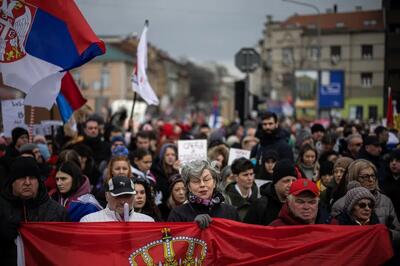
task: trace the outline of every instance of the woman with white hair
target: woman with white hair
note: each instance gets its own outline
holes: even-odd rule
[[[234,207],[223,202],[224,198],[220,192],[217,189],[219,178],[219,174],[214,165],[207,161],[203,160],[195,160],[183,166],[181,174],[188,192],[188,201],[187,203],[173,209],[172,210],[168,218],[168,222],[187,222],[196,221],[201,228],[206,228],[211,221],[211,217],[215,217],[229,219],[239,221],[238,213]]]

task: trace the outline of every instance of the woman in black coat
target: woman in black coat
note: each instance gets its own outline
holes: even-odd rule
[[[196,160],[183,166],[182,171],[182,177],[184,180],[188,193],[188,201],[187,203],[173,209],[172,210],[168,218],[168,222],[187,222],[196,221],[202,229],[203,228],[207,227],[211,221],[211,217],[215,217],[229,219],[239,221],[239,217],[237,211],[233,206],[223,203],[224,198],[220,192],[216,189],[219,179],[218,172],[212,164],[204,160]]]

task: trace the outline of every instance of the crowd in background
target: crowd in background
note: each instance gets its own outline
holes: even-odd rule
[[[203,228],[207,227],[214,216],[253,224],[278,226],[283,225],[316,224],[365,225],[385,224],[398,256],[400,244],[400,155],[398,131],[379,125],[373,125],[343,121],[326,125],[301,121],[281,120],[272,112],[259,113],[258,119],[230,123],[219,128],[211,128],[205,121],[185,122],[158,119],[144,122],[136,128],[108,121],[97,114],[90,115],[84,122],[79,123],[75,134],[67,134],[61,126],[52,136],[30,135],[25,128],[14,128],[11,138],[0,137],[0,230],[1,238],[0,259],[13,264],[16,252],[13,240],[22,221],[126,221],[126,202],[129,210],[128,221],[195,221]],[[207,160],[194,161],[185,164],[179,161],[177,140],[207,139]],[[228,165],[230,147],[250,151],[250,158],[238,158]],[[398,257],[394,257],[392,264],[398,263]]]

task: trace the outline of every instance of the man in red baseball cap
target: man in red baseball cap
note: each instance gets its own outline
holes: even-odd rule
[[[287,201],[282,207],[277,219],[270,224],[272,226],[294,225],[317,224],[327,224],[334,223],[331,217],[327,211],[319,207],[319,190],[316,184],[310,180],[301,178],[292,183],[289,192],[289,196],[287,197]]]

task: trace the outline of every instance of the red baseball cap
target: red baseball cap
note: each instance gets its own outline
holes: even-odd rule
[[[289,194],[296,196],[305,191],[309,191],[318,197],[319,195],[319,190],[316,184],[310,180],[303,178],[299,178],[301,179],[298,179],[294,182],[292,184],[289,191]]]

